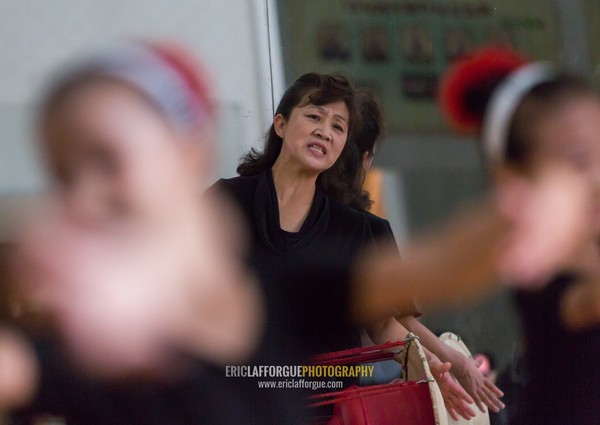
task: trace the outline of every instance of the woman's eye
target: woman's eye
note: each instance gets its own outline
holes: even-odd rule
[[[344,128],[340,125],[334,125],[334,129],[339,132],[343,133],[344,132]]]
[[[315,121],[319,121],[320,117],[318,115],[314,114],[309,114],[308,117],[309,118]]]

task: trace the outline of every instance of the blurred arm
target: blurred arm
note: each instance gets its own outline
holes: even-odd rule
[[[578,331],[587,329],[600,323],[600,282],[596,281],[585,282],[575,285],[567,290],[563,297],[560,314],[563,324],[569,329],[573,331]]]
[[[0,328],[0,411],[6,411],[21,407],[25,405],[32,400],[38,387],[39,373],[37,361],[31,345],[22,337],[12,330]]]
[[[588,236],[591,222],[590,187],[583,178],[569,168],[553,164],[526,179],[518,177],[507,179],[495,194],[494,198],[463,213],[441,230],[405,249],[401,263],[393,252],[378,252],[367,256],[356,268],[351,305],[357,319],[366,323],[387,317],[411,305],[414,299],[420,308],[437,308],[466,303],[477,299],[490,292],[500,280],[506,279],[517,285],[530,287],[541,286],[556,271],[569,262]]]

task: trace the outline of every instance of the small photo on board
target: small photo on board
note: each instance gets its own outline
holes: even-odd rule
[[[317,43],[318,55],[321,60],[326,62],[333,61],[349,61],[351,57],[349,37],[346,28],[339,24],[322,24],[317,33]]]
[[[400,83],[402,96],[408,99],[415,100],[428,100],[435,99],[437,95],[438,85],[438,81],[439,79],[437,75],[433,73],[411,73],[405,72],[400,75]]]
[[[365,62],[370,63],[383,63],[389,61],[389,41],[386,29],[382,26],[371,26],[362,31],[362,57]]]
[[[447,28],[445,32],[445,46],[446,58],[450,61],[455,60],[460,58],[477,47],[476,40],[473,33],[469,28],[459,27],[455,27],[453,28]]]
[[[411,24],[401,29],[400,34],[400,44],[405,61],[410,64],[427,64],[433,62],[433,44],[431,34],[428,28],[415,24]]]

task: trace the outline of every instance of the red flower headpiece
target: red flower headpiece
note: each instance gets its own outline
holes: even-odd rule
[[[527,60],[515,52],[505,47],[491,46],[477,51],[453,64],[443,78],[440,87],[439,99],[441,108],[458,130],[471,131],[481,127],[483,111],[473,109],[472,105],[469,105],[466,99],[468,95],[479,87],[482,87],[494,80],[499,81],[513,71],[527,63]]]
[[[215,113],[210,86],[208,79],[207,74],[197,61],[190,55],[188,51],[181,46],[175,43],[157,43],[153,42],[146,44],[152,49],[170,66],[178,72],[180,76],[185,82],[190,90],[204,107],[209,116],[213,119],[215,118]]]

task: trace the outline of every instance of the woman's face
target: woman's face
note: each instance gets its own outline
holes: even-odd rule
[[[569,99],[559,106],[545,113],[538,121],[531,134],[534,142],[532,156],[534,166],[559,161],[573,167],[579,173],[590,183],[594,194],[594,222],[598,225],[597,229],[600,230],[600,103],[593,96]]]
[[[275,132],[284,140],[279,158],[288,163],[292,162],[304,170],[313,173],[320,173],[330,168],[340,156],[347,140],[349,123],[349,113],[346,105],[342,100],[334,103],[319,106],[311,104],[294,108],[288,120],[281,115],[276,116],[274,122]]]
[[[176,192],[183,182],[185,165],[172,129],[157,111],[140,95],[132,89],[116,82],[99,80],[80,87],[75,92],[60,100],[58,104],[47,116],[43,130],[51,170],[56,178],[67,211],[74,217],[88,224],[104,224],[155,212],[163,204],[168,204],[169,194]]]

